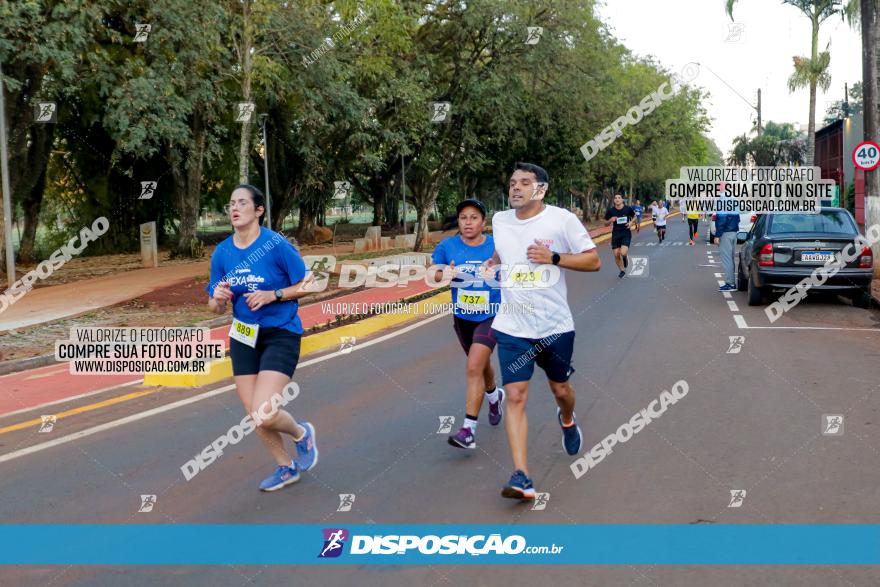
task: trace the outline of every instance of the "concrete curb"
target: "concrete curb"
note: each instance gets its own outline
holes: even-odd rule
[[[0,376],[50,365],[55,363],[54,354],[47,354],[34,357],[6,361],[0,364]]]

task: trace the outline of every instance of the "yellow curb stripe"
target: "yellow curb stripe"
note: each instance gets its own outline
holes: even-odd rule
[[[91,404],[78,407],[55,414],[56,420],[113,405],[134,399],[161,391],[159,388],[135,392],[112,398]],[[37,426],[42,424],[42,418],[38,418],[16,424],[0,428],[0,434],[6,433]]]

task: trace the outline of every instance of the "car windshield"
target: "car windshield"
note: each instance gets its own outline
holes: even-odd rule
[[[794,214],[776,215],[772,220],[768,234],[810,233],[855,234],[856,229],[848,215],[841,211],[824,211],[818,214]]]

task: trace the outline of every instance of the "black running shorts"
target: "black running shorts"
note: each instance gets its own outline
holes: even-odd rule
[[[617,249],[621,247],[621,246],[625,246],[629,247],[631,242],[632,234],[630,230],[613,232],[612,231],[611,244],[611,249]]]
[[[270,370],[280,372],[292,377],[298,362],[300,354],[301,335],[282,328],[272,327],[261,327],[259,331],[255,349],[236,340],[230,338],[230,353],[234,376],[255,375],[262,371]]]
[[[478,343],[487,347],[491,350],[495,349],[496,340],[491,327],[494,319],[494,316],[482,321],[472,321],[457,317],[454,317],[454,329],[457,335],[459,341],[465,353],[468,354],[473,343]]]

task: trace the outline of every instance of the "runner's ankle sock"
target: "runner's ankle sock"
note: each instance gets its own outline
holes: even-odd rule
[[[625,270],[628,266],[628,257],[627,255],[623,255],[622,257],[623,261],[624,268]]]
[[[499,389],[500,388],[487,389],[485,392],[486,396],[490,403],[496,403],[499,399]]]
[[[464,421],[464,427],[469,428],[472,434],[476,433],[477,425],[477,417],[466,415]]]

